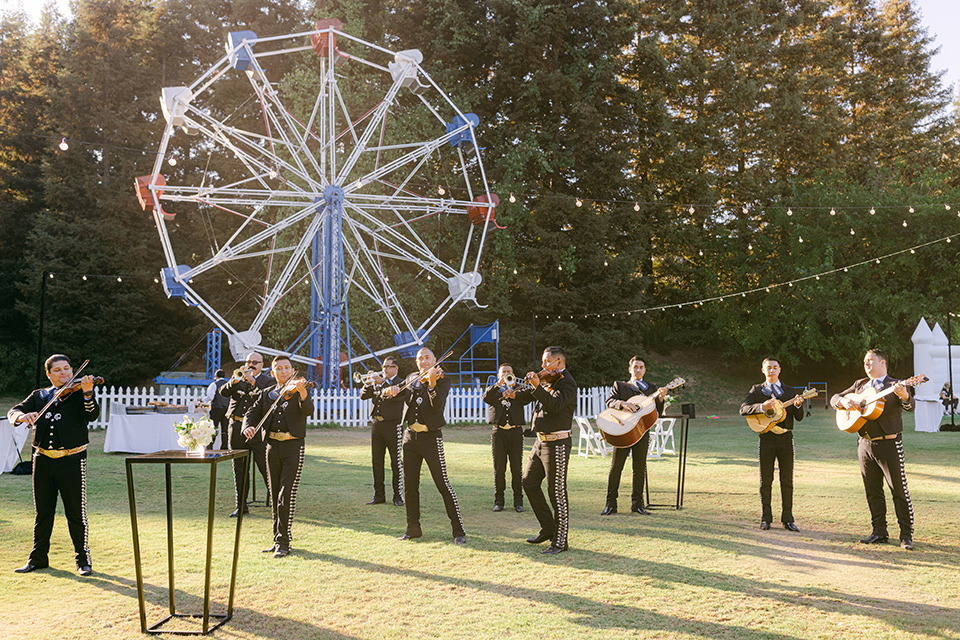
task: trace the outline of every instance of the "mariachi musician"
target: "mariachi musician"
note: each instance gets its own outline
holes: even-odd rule
[[[247,439],[242,433],[244,416],[253,404],[260,391],[275,384],[271,375],[262,373],[264,361],[263,356],[256,352],[252,352],[247,356],[242,368],[236,370],[230,380],[219,389],[218,393],[230,400],[227,412],[229,423],[229,448],[236,450],[246,448],[266,484],[267,476],[265,453],[267,448],[261,439]],[[229,517],[237,517],[241,509],[247,514],[247,497],[251,483],[252,464],[249,460],[235,459],[233,465],[236,501],[236,508]]]
[[[292,523],[295,510],[296,496],[303,466],[307,417],[313,414],[314,404],[307,390],[308,383],[302,378],[295,377],[295,371],[288,356],[280,354],[273,359],[271,372],[277,384],[259,392],[252,406],[245,416],[243,435],[251,439],[260,439],[266,446],[267,481],[271,497],[274,545],[262,551],[273,552],[274,558],[282,558],[290,553]]]
[[[577,398],[577,384],[566,368],[565,352],[559,346],[546,347],[542,355],[543,369],[538,373],[529,373],[525,378],[526,388],[516,394],[519,399],[536,401],[533,410],[532,429],[537,437],[524,473],[522,484],[540,526],[540,532],[526,541],[532,544],[538,544],[551,540],[550,546],[541,552],[545,554],[557,554],[568,550],[568,518],[567,471],[572,443],[571,431]],[[550,504],[548,505],[541,486],[546,478]]]
[[[409,375],[396,394],[406,401],[405,421],[407,426],[402,444],[407,523],[403,541],[422,537],[419,487],[422,465],[425,461],[442,499],[451,524],[455,544],[462,544],[466,542],[462,518],[457,497],[448,479],[443,445],[442,428],[445,424],[444,409],[451,384],[443,375],[432,350],[425,347],[418,351],[416,358],[418,371]],[[392,387],[387,393],[393,395]]]
[[[495,478],[495,497],[493,511],[500,512],[504,509],[505,479],[508,461],[511,473],[514,509],[518,512],[524,512],[523,502],[522,473],[524,410],[525,402],[516,398],[513,387],[517,382],[512,365],[503,362],[498,370],[498,381],[488,389],[483,398],[484,402],[492,407],[494,414],[492,437],[492,444]]]
[[[622,473],[627,457],[632,455],[632,466],[633,472],[631,502],[631,511],[644,515],[651,514],[644,507],[643,495],[647,456],[651,432],[647,430],[637,443],[629,447],[619,447],[615,448],[609,473],[605,506],[600,515],[605,516],[617,513],[618,491]],[[662,414],[667,389],[643,380],[646,370],[644,359],[634,356],[629,362],[630,380],[615,382],[606,400],[606,407],[613,409],[635,412],[640,409],[629,400],[637,395],[656,396],[656,412]]]
[[[383,359],[382,372],[371,372],[364,376],[360,376],[364,383],[361,393],[361,399],[372,399],[371,415],[372,421],[371,443],[374,496],[368,505],[381,504],[385,503],[385,474],[384,455],[389,454],[392,473],[393,505],[402,507],[404,503],[400,489],[403,481],[403,466],[400,457],[400,446],[402,435],[402,421],[404,405],[404,398],[396,396],[401,379],[398,374],[399,362],[393,355]],[[391,395],[386,395],[385,390],[392,388]]]
[[[64,504],[64,512],[75,551],[76,564],[79,575],[88,577],[92,572],[88,536],[86,488],[86,469],[88,437],[87,425],[98,418],[100,410],[94,391],[95,377],[87,375],[77,381],[67,355],[55,354],[45,361],[45,373],[53,386],[34,391],[24,400],[13,407],[7,415],[12,426],[24,422],[34,427],[33,448],[33,488],[36,513],[32,549],[27,563],[14,571],[25,574],[49,566],[48,554],[59,494]]]

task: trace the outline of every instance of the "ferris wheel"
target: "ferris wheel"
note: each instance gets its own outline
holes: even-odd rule
[[[188,86],[162,88],[161,103],[166,125],[152,173],[136,179],[139,204],[153,214],[166,262],[160,276],[166,294],[197,308],[222,329],[237,360],[253,349],[267,355],[292,354],[324,388],[339,386],[341,365],[373,366],[386,353],[399,350],[405,355],[422,343],[458,302],[476,308],[480,257],[500,199],[489,188],[475,134],[478,116],[462,112],[425,70],[419,50],[391,51],[344,33],[338,19],[319,20],[311,31],[262,39],[249,30],[228,34],[225,56]]]

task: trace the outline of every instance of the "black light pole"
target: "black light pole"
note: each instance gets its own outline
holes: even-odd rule
[[[952,343],[951,320],[952,312],[948,312],[947,317],[948,359],[948,374],[950,386],[950,393],[947,399],[950,407],[951,431],[955,431],[955,411],[952,402],[952,397],[955,395],[954,386],[952,375]]]
[[[536,346],[536,324],[535,320],[536,316],[535,313],[532,313],[532,335],[533,357],[533,362],[536,364],[538,361],[538,357]]]
[[[36,374],[36,381],[35,388],[41,388],[43,354],[42,350],[44,323],[45,300],[46,286],[46,281],[48,277],[48,272],[43,270],[42,276],[38,333],[37,355]]]

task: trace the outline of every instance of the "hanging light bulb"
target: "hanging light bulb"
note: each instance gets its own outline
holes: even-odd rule
[[[855,235],[855,231],[852,227],[850,230],[850,235]]]
[[[949,204],[945,204],[945,210],[951,210],[951,206]]]
[[[880,260],[879,258],[875,260],[876,264],[880,264]]]
[[[275,179],[279,176],[277,169],[273,167],[272,166],[268,174],[271,179]],[[362,186],[359,180],[358,182],[358,189],[361,185]]]
[[[748,251],[752,251],[753,249],[752,243],[748,243]]]
[[[515,276],[518,272],[516,268],[514,268],[513,271],[513,272]]]
[[[951,238],[947,238],[946,241],[947,243],[951,243]]]
[[[87,281],[88,279],[86,275],[83,275],[82,278],[83,281]]]
[[[787,214],[788,216],[792,216],[793,215],[792,208],[788,208]]]
[[[818,274],[815,279],[819,281],[820,280],[820,276]]]
[[[704,255],[702,249],[700,249],[699,252],[699,256],[703,257],[702,256]]]
[[[748,215],[748,208],[745,204],[742,208],[742,213],[746,215],[747,213]]]
[[[909,208],[909,213],[913,214],[915,211],[913,207],[911,205]]]
[[[154,280],[155,284],[159,284],[159,280],[158,278],[154,278]]]
[[[66,141],[65,138],[62,138],[61,141],[58,146],[62,151],[66,151],[69,149],[69,145]]]
[[[802,236],[801,237],[800,235],[798,239],[799,243],[803,243],[804,242]]]
[[[691,205],[688,210],[688,211],[690,214],[694,214],[695,213],[695,209],[693,205]]]
[[[915,250],[913,249],[911,249],[910,252],[911,254],[915,254]]]
[[[232,279],[228,279],[228,285],[232,285],[233,283]]]
[[[438,191],[439,195],[444,195],[446,192],[443,186],[442,185],[438,187]]]
[[[875,215],[875,208],[871,208],[870,211],[870,215]]]
[[[903,227],[907,227],[908,225],[906,220],[904,220],[902,224]]]
[[[605,267],[608,266],[608,261],[606,260],[605,259],[604,264]]]
[[[122,282],[122,278],[118,276],[117,278],[117,282]]]
[[[177,162],[177,160],[176,158],[171,156],[168,160],[168,164],[171,166],[176,166]]]
[[[562,265],[558,265],[558,270],[560,271],[564,270],[563,269]]]
[[[848,268],[846,266],[843,270],[845,273],[848,272]]]
[[[511,203],[515,203],[516,202],[516,198],[513,192],[511,192],[509,199],[509,200]]]
[[[576,200],[576,206],[578,207],[582,207],[583,203],[583,201],[578,197]]]
[[[830,213],[831,216],[835,216],[836,214],[836,212],[834,208],[831,208]]]
[[[638,212],[640,210],[640,206],[638,202],[635,202],[634,207],[634,211]]]

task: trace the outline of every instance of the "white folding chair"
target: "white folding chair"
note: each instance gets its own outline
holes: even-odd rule
[[[673,431],[676,418],[662,418],[657,421],[655,435],[657,439],[660,454],[667,453],[676,454],[674,435]],[[667,442],[670,443],[668,448]]]
[[[660,438],[658,434],[659,425],[660,421],[658,420],[656,424],[651,428],[647,455],[647,459],[661,459],[662,451]]]
[[[589,457],[591,451],[600,455],[606,458],[608,451],[608,445],[602,438],[601,434],[595,430],[588,419],[579,417],[574,419],[579,427],[578,452],[578,456],[585,457]]]

